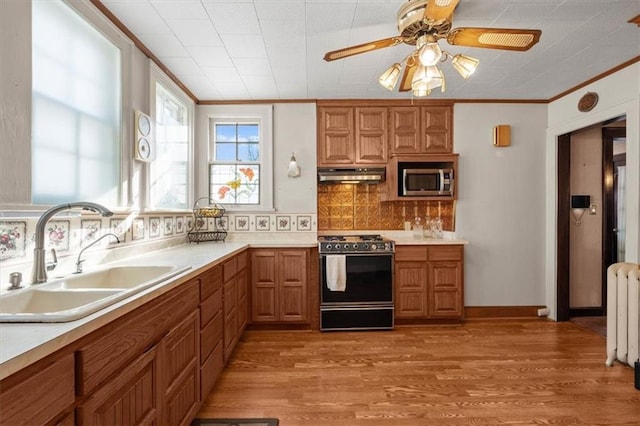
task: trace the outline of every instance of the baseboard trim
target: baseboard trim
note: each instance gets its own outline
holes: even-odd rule
[[[465,307],[465,319],[488,318],[527,318],[538,317],[538,309],[545,308],[545,306],[537,306],[481,306],[475,307],[471,306]]]

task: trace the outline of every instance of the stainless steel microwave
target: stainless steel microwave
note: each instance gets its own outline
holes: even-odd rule
[[[409,167],[400,167],[400,176],[402,177],[399,187],[401,196],[453,196],[454,186],[454,170],[450,168],[424,168],[408,166]]]

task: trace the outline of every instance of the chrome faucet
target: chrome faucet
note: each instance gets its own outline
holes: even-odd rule
[[[55,267],[55,263],[48,267],[45,264],[44,236],[46,223],[57,213],[66,210],[70,210],[74,208],[81,208],[85,210],[93,211],[99,213],[106,218],[114,214],[105,207],[99,204],[91,202],[75,202],[71,203],[61,204],[53,207],[44,212],[37,222],[35,236],[34,261],[32,272],[32,284],[37,284],[47,282],[47,270],[51,270]],[[52,251],[55,257],[55,251]]]
[[[81,259],[83,253],[88,249],[103,239],[110,236],[114,237],[116,241],[116,243],[120,243],[120,241],[117,235],[113,233],[107,233],[92,242],[80,251],[76,263],[76,271],[73,273],[78,274],[83,272],[82,265],[83,262],[85,261]]]

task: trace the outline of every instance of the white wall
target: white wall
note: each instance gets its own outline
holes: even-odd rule
[[[544,199],[544,168],[545,130],[547,123],[546,104],[480,104],[461,103],[454,106],[454,150],[459,153],[459,198],[456,209],[456,235],[469,241],[465,251],[465,306],[495,306],[544,305]],[[511,146],[500,148],[493,147],[493,127],[499,124],[511,124]]]
[[[626,234],[626,262],[640,262],[640,141],[640,64],[636,63],[549,104],[547,109],[549,126],[546,133],[545,186],[546,199],[545,216],[545,270],[546,304],[552,311],[551,317],[556,318],[556,241],[557,229],[556,216],[557,204],[556,200],[557,176],[557,136],[587,127],[626,114],[627,122],[626,137],[627,155]],[[599,101],[594,109],[586,113],[578,111],[577,106],[579,99],[589,91],[598,93]]]

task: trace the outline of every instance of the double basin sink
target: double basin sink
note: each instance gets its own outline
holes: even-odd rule
[[[0,296],[0,322],[65,322],[77,320],[171,278],[189,269],[191,267],[161,266],[114,266],[86,273],[72,275],[11,292]]]

